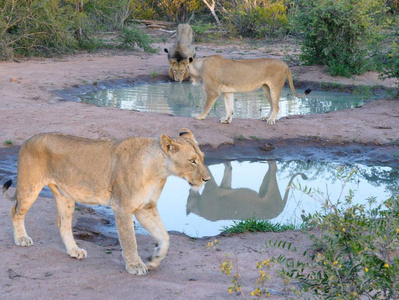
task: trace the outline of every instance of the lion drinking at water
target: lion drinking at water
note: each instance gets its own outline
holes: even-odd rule
[[[192,44],[193,35],[191,26],[188,24],[179,24],[177,30],[177,38],[175,43],[169,50],[165,48],[164,50],[168,55],[168,59],[170,66],[169,73],[170,79],[180,82],[189,78],[188,62],[189,58],[194,59],[196,55],[196,52]]]
[[[6,193],[12,182],[10,180],[3,185],[4,197],[17,202],[11,212],[14,231],[14,241],[17,246],[33,246],[33,241],[26,233],[24,221],[26,214],[44,186],[48,185],[56,201],[58,212],[58,223],[62,239],[70,256],[81,259],[87,256],[86,251],[78,247],[73,237],[71,225],[76,201],[85,204],[110,205],[115,215],[118,234],[128,273],[140,275],[146,274],[149,268],[156,268],[166,256],[169,246],[169,238],[158,213],[157,202],[168,176],[173,175],[183,178],[193,187],[200,187],[211,177],[204,164],[204,156],[198,146],[191,131],[183,128],[176,140],[162,134],[161,139],[137,137],[131,137],[118,142],[94,140],[56,133],[46,133],[33,136],[21,146],[18,159],[18,172],[16,192],[12,198]],[[133,213],[141,225],[158,241],[151,260],[146,266],[138,255],[133,220]]]

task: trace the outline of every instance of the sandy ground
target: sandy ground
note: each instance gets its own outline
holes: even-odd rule
[[[1,153],[16,152],[17,148],[7,148],[5,141],[10,141],[17,147],[35,133],[54,131],[92,138],[119,139],[134,135],[157,137],[164,133],[175,137],[181,127],[190,128],[207,154],[213,158],[222,152],[240,156],[241,148],[250,156],[250,150],[266,143],[272,143],[275,147],[270,156],[298,153],[327,153],[335,147],[344,147],[341,156],[357,153],[358,158],[397,164],[399,133],[399,99],[389,99],[366,103],[363,107],[319,115],[291,116],[277,120],[276,126],[270,126],[260,120],[234,119],[231,125],[221,125],[215,117],[200,121],[194,119],[92,106],[65,100],[54,90],[90,88],[97,88],[104,80],[108,84],[141,80],[165,80],[168,68],[166,55],[161,51],[153,55],[136,52],[125,54],[83,54],[55,59],[35,59],[16,62],[0,62],[0,133]],[[193,239],[183,235],[171,233],[171,247],[168,255],[159,268],[144,276],[133,276],[125,272],[120,246],[115,239],[90,230],[97,222],[108,222],[87,209],[74,213],[75,233],[79,245],[88,251],[88,257],[80,261],[69,257],[66,253],[56,226],[56,207],[53,199],[40,197],[27,215],[26,228],[36,244],[31,248],[18,247],[13,244],[10,211],[13,204],[3,200],[0,210],[0,299],[96,299],[100,297],[110,299],[126,298],[133,299],[223,299],[229,297],[227,289],[231,285],[230,278],[219,271],[219,266],[228,256],[239,269],[243,293],[239,297],[251,298],[250,291],[254,289],[257,276],[256,262],[283,254],[290,258],[302,258],[301,253],[312,244],[302,232],[242,234],[230,237],[216,237],[221,243],[212,249],[206,249],[207,243],[215,238]],[[322,67],[293,66],[295,86],[321,87],[323,82],[336,83],[350,87],[354,85],[397,87],[396,80],[378,81],[376,73],[369,73],[351,79],[327,76]],[[283,56],[280,45],[255,48],[242,42],[231,45],[197,44],[197,56],[205,56],[217,52],[228,57],[248,57]],[[267,284],[272,294],[272,299],[284,299],[292,296],[276,271],[281,267],[274,264],[270,270],[272,279]],[[151,255],[154,242],[150,236],[137,235],[139,252],[143,259]],[[299,250],[295,253],[267,246],[268,242],[276,239],[293,243]],[[247,138],[253,135],[262,139],[256,142],[234,140],[240,134]],[[154,79],[149,78],[154,70],[160,75]],[[170,41],[161,47],[170,47]]]

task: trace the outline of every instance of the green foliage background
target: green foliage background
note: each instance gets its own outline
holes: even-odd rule
[[[227,38],[242,37],[255,38],[268,42],[273,38],[296,37],[302,44],[301,64],[321,64],[326,66],[332,75],[350,76],[370,70],[379,70],[381,78],[399,78],[399,33],[398,0],[227,0],[160,0],[0,0],[0,60],[8,60],[15,57],[46,56],[60,55],[81,50],[95,51],[104,48],[114,48],[131,49],[138,47],[150,52],[156,51],[151,46],[152,40],[134,25],[135,19],[149,19],[173,22],[174,26],[182,22],[189,22],[197,34],[197,41],[205,40],[207,30],[214,32],[209,36],[214,36],[217,30]],[[215,17],[206,3],[215,5],[213,9],[220,22],[222,27],[215,27]]]

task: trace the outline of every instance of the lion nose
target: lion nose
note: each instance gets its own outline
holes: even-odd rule
[[[206,178],[202,178],[203,181],[206,182],[210,180],[210,177]]]

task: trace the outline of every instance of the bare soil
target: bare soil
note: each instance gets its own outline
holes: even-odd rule
[[[180,128],[190,128],[209,158],[266,157],[281,159],[305,156],[309,159],[334,159],[398,165],[399,117],[399,99],[387,99],[365,103],[362,107],[317,115],[290,116],[277,120],[276,125],[270,126],[260,120],[234,119],[231,125],[222,125],[215,117],[200,121],[190,118],[98,107],[65,100],[74,95],[73,90],[95,89],[105,85],[126,84],[139,80],[166,80],[168,65],[165,52],[152,55],[139,52],[120,53],[81,54],[54,59],[34,59],[0,63],[0,131],[1,155],[15,153],[23,142],[34,134],[53,131],[99,139],[121,139],[132,135],[157,137],[163,134],[176,136]],[[258,274],[256,262],[282,254],[289,258],[302,259],[302,251],[312,246],[308,236],[298,230],[280,233],[252,233],[217,237],[220,243],[212,249],[206,249],[207,243],[216,237],[193,239],[181,234],[171,233],[171,247],[168,255],[159,268],[144,276],[133,276],[125,272],[119,244],[116,239],[95,229],[97,225],[110,222],[84,207],[74,215],[75,233],[79,245],[87,250],[89,256],[83,260],[72,259],[66,253],[56,225],[57,213],[53,198],[40,197],[26,217],[26,228],[36,244],[31,248],[18,247],[13,244],[10,211],[13,204],[4,200],[0,208],[0,298],[5,299],[96,299],[100,298],[115,299],[121,298],[142,299],[227,299],[231,276],[222,275],[218,267],[228,254],[241,276],[242,294],[232,296],[249,298]],[[395,80],[380,81],[377,74],[372,72],[353,78],[330,77],[321,66],[292,66],[295,86],[323,87],[327,83],[350,88],[357,85],[394,88],[398,86]],[[288,41],[256,47],[244,41],[227,41],[222,44],[196,44],[198,57],[219,53],[229,58],[260,57],[281,57],[299,51]],[[271,279],[267,284],[272,294],[271,299],[283,299],[292,296],[278,274],[279,264],[270,269]],[[151,254],[155,243],[150,236],[137,235],[139,254],[144,258]],[[268,242],[275,240],[288,241],[298,248],[296,253],[267,246]],[[169,47],[173,40],[169,38],[167,44],[158,44],[160,48]],[[149,75],[155,71],[160,75],[154,79]],[[251,141],[250,135],[258,137],[261,141]],[[236,140],[237,135],[242,135],[246,140]],[[5,141],[11,141],[14,147],[8,147]],[[67,89],[68,93],[58,91]],[[269,151],[272,143],[274,150]]]

